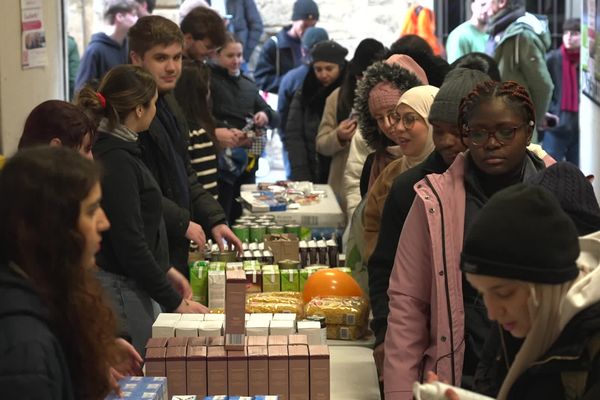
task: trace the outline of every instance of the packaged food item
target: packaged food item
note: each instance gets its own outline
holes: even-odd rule
[[[280,276],[279,267],[276,265],[262,265],[262,292],[281,292],[280,280]]]
[[[326,328],[327,332],[327,339],[346,340],[357,340],[363,337],[366,333],[367,329],[366,325],[352,325],[354,326],[338,325],[328,324]]]
[[[328,346],[324,345],[319,345],[313,346],[309,345],[309,361],[310,371],[309,375],[310,379],[310,399],[330,399],[330,356]]]
[[[164,375],[160,377],[145,377],[131,376],[125,377],[119,380],[119,385],[122,391],[123,396],[127,398],[134,399],[163,400],[168,400],[167,387],[167,379]],[[104,400],[115,400],[124,398],[111,392]]]
[[[253,293],[247,295],[246,308],[246,312],[251,313],[295,313],[299,319],[303,316],[303,301],[300,293],[296,292],[266,292],[262,293]]]
[[[284,270],[280,270],[281,286],[281,291],[291,291],[298,292],[300,287],[299,284],[299,271],[296,269],[288,269]]]
[[[225,298],[225,276],[226,262],[212,262],[209,264],[208,277],[208,307],[212,309],[215,308],[224,308]]]
[[[299,291],[303,293],[304,287],[309,277],[315,272],[321,269],[328,268],[327,266],[315,265],[311,265],[313,266],[308,266],[299,270],[300,277],[299,282]]]
[[[329,297],[315,297],[310,302],[305,305],[305,313],[307,316],[320,315],[325,317],[327,324],[352,326],[359,325],[363,326],[366,325],[368,316],[368,304],[367,300],[360,296],[346,297],[338,296],[336,297],[333,296]]]
[[[206,261],[197,261],[190,264],[190,285],[192,289],[192,299],[195,301],[207,306],[208,304],[208,267],[209,263]]]

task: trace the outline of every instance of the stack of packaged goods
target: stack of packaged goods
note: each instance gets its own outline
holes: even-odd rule
[[[362,338],[367,331],[368,323],[368,314],[369,310],[367,300],[359,296],[348,297],[340,296],[333,296],[329,297],[315,297],[306,304],[304,309],[306,317],[324,317],[326,323],[327,339],[352,340],[356,340]]]

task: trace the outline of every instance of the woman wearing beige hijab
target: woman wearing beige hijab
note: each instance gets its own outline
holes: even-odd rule
[[[438,91],[434,86],[427,85],[411,88],[401,96],[395,109],[389,117],[394,126],[392,133],[392,139],[402,150],[403,155],[389,164],[381,173],[375,181],[369,191],[363,217],[365,246],[365,260],[369,257],[377,241],[381,216],[387,195],[395,177],[423,161],[434,149],[432,138],[432,128],[428,121],[429,110]]]

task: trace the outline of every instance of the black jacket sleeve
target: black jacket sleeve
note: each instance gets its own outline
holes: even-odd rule
[[[369,293],[373,316],[371,327],[375,334],[377,345],[384,341],[387,328],[387,319],[389,312],[389,298],[387,292],[392,269],[401,231],[415,196],[413,188],[415,177],[400,174],[394,181],[384,205],[377,244],[368,261]],[[412,174],[413,171],[406,171],[405,174]]]
[[[114,157],[103,162],[105,173],[102,185],[103,192],[102,205],[111,223],[111,229],[105,233],[107,237],[121,268],[126,268],[127,275],[133,279],[156,301],[170,311],[174,310],[181,303],[182,297],[172,286],[168,280],[165,271],[156,261],[147,243],[143,229],[144,225],[141,208],[140,197],[140,189],[135,166],[127,160],[120,160]]]
[[[312,181],[311,168],[309,164],[307,146],[305,142],[304,110],[301,104],[301,96],[302,90],[298,90],[294,96],[291,104],[286,127],[285,147],[288,152],[291,169],[290,179],[297,181]]]
[[[226,222],[226,216],[224,210],[218,202],[198,181],[196,173],[191,164],[189,156],[185,156],[185,160],[187,173],[190,186],[190,190],[192,207],[192,219],[202,226],[206,233],[210,235],[210,230],[216,225],[221,224]]]
[[[278,50],[276,42],[270,37],[263,45],[254,73],[254,77],[257,85],[262,90],[269,92],[277,93],[279,82],[276,65],[276,54]]]

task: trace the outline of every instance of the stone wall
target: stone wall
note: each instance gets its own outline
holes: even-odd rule
[[[352,55],[356,46],[363,38],[370,37],[376,38],[388,46],[397,38],[407,5],[409,0],[318,0],[320,11],[320,17],[319,26],[328,30],[330,37],[347,47]],[[69,5],[68,30],[70,34],[74,36],[79,45],[81,52],[85,48],[92,33],[97,30],[101,22],[96,12],[99,8],[99,0],[70,0]],[[263,18],[265,29],[264,40],[290,22],[294,0],[255,0]],[[177,11],[173,4],[178,4],[178,0],[158,0],[155,13],[171,18],[177,22]]]

